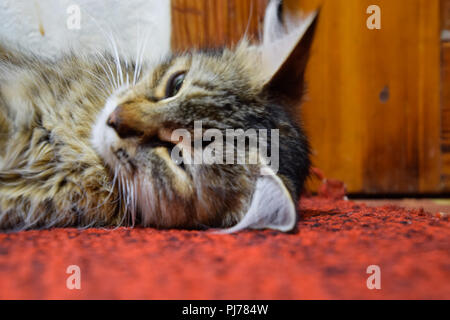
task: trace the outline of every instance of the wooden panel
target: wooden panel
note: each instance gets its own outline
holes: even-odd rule
[[[442,146],[442,151],[450,154],[450,42],[444,42],[442,45],[442,112],[442,126],[441,130]]]
[[[442,65],[441,82],[442,80],[441,95],[441,104],[442,108],[441,111],[442,116],[441,119],[441,135],[442,143],[441,147],[442,155],[442,179],[446,190],[450,190],[450,0],[441,0],[441,17],[442,39],[443,41],[441,47]]]
[[[441,29],[444,30],[450,30],[450,0],[441,0]]]
[[[172,38],[172,48],[175,50],[184,50],[188,48],[212,48],[236,43],[247,32],[249,37],[254,39],[258,38],[260,23],[263,18],[267,0],[254,0],[250,1],[234,0],[172,0],[172,22],[173,27]]]
[[[402,193],[435,192],[440,191],[440,147],[439,69],[440,65],[439,42],[439,1],[433,0],[376,1],[381,8],[382,30],[369,30],[366,26],[366,9],[374,1],[354,0],[328,0],[323,3],[318,33],[307,76],[309,81],[309,100],[303,107],[304,119],[311,137],[314,150],[314,163],[329,176],[345,181],[351,193]]]
[[[442,126],[441,130],[442,148],[442,179],[444,184],[447,189],[450,189],[450,43],[445,41],[442,45],[442,92],[441,90],[442,98]]]
[[[376,0],[381,9],[382,30],[369,30],[366,26],[366,8],[375,2],[371,0],[284,0],[287,10],[311,9],[321,5],[321,16],[307,74],[309,89],[308,98],[301,111],[312,142],[315,166],[321,168],[327,176],[345,181],[350,193],[430,193],[442,191],[440,137],[440,0]],[[212,46],[233,43],[243,34],[250,15],[249,33],[256,36],[266,1],[253,1],[254,11],[250,14],[250,1],[172,0],[174,29],[173,44],[176,49],[182,49],[192,46]]]

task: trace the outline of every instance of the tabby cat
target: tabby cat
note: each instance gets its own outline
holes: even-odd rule
[[[308,141],[301,127],[294,122],[291,109],[298,104],[303,94],[303,77],[317,21],[315,13],[293,23],[279,16],[280,1],[272,0],[266,11],[263,40],[260,45],[253,45],[244,39],[232,49],[169,54],[161,61],[129,61],[117,54],[65,54],[56,59],[43,58],[0,41],[0,229],[7,230],[59,227],[89,227],[148,226],[160,228],[219,228],[227,233],[247,228],[270,228],[288,232],[295,226],[297,217],[296,204],[310,168]],[[192,132],[197,121],[202,123],[203,129],[279,129],[279,168],[276,172],[262,157],[256,164],[199,164],[175,161],[171,155],[178,142],[173,139],[174,130],[181,128]],[[183,159],[193,156],[181,148]]]

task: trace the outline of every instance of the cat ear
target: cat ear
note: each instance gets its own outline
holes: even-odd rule
[[[302,18],[294,18],[287,15],[282,19],[280,14],[282,1],[278,0],[272,0],[267,7],[264,24],[264,32],[263,43],[260,48],[262,56],[264,80],[264,90],[272,94],[289,99],[296,100],[300,99],[303,94],[304,88],[304,75],[317,24],[319,14],[318,10]]]
[[[255,190],[253,194],[250,206],[247,212],[239,223],[231,228],[219,231],[221,233],[233,233],[247,228],[256,229],[273,229],[285,232],[292,230],[296,224],[297,218],[297,214],[294,203],[289,192],[279,177],[268,167],[263,167],[260,175],[257,180]]]

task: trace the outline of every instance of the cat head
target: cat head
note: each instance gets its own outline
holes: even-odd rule
[[[196,51],[180,54],[171,54],[159,63],[144,65],[142,75],[135,84],[121,88],[109,98],[93,129],[92,141],[97,151],[119,183],[119,189],[130,213],[138,224],[146,226],[199,228],[204,226],[222,228],[229,232],[247,228],[270,228],[287,231],[294,227],[296,220],[296,203],[309,171],[309,145],[301,127],[294,122],[291,108],[297,105],[303,94],[304,73],[317,21],[317,14],[312,14],[294,24],[290,22],[282,24],[279,19],[279,1],[271,1],[266,12],[263,43],[259,45],[251,45],[244,39],[233,49],[209,51]]]

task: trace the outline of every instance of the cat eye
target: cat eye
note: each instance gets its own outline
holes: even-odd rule
[[[181,71],[174,74],[170,77],[167,83],[165,94],[166,99],[174,96],[178,93],[182,86],[185,78],[186,73],[185,71]]]

